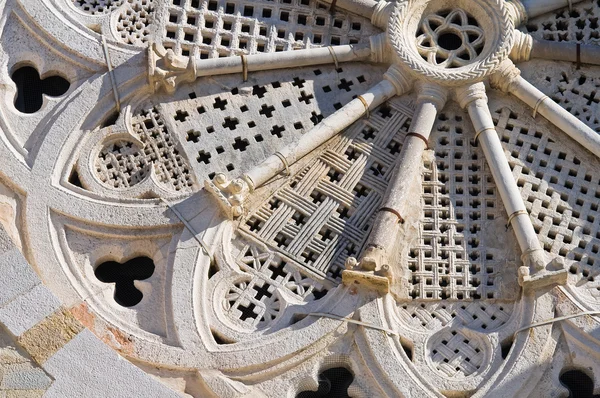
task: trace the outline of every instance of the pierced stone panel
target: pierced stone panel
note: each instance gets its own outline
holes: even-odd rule
[[[422,184],[423,212],[419,223],[418,243],[410,248],[407,268],[411,271],[411,288],[409,294],[414,299],[494,299],[502,297],[500,274],[506,266],[506,252],[494,242],[499,234],[513,236],[511,232],[497,227],[506,223],[506,215],[481,149],[475,145],[471,126],[464,111],[449,111],[440,114],[430,140],[435,156],[433,161],[426,161]]]
[[[596,1],[584,1],[580,3],[572,5],[572,12],[567,8],[563,8],[551,13],[546,14],[528,21],[526,25],[520,29],[530,34],[536,38],[541,39],[555,41],[575,41],[585,43],[598,43],[600,40],[599,20],[600,16],[600,4]]]
[[[122,4],[124,0],[73,0],[73,4],[78,8],[83,11],[92,15],[105,14],[109,13],[118,7]]]
[[[147,41],[150,34],[150,24],[152,23],[154,10],[153,0],[128,0],[120,12],[117,24],[117,30],[123,41],[126,43],[134,45],[142,45]]]
[[[248,216],[240,227],[276,250],[285,254],[317,274],[334,280],[339,278],[347,257],[358,255],[371,228],[372,218],[382,199],[410,122],[411,110],[398,101],[390,101],[388,105],[382,105],[367,119],[363,119],[352,126],[341,139],[327,149],[316,161],[306,168],[275,193],[269,200]]]
[[[176,141],[167,128],[158,108],[154,107],[143,111],[132,118],[132,129],[139,137],[144,146],[141,150],[131,141],[121,140],[107,144],[100,150],[95,164],[98,177],[103,183],[112,188],[125,188],[133,186],[143,180],[147,176],[152,166],[159,182],[163,183],[168,189],[176,191],[188,191],[192,185],[192,177],[187,162],[176,147]]]
[[[500,302],[478,301],[476,302],[439,302],[405,303],[397,306],[398,315],[406,324],[415,329],[420,330],[436,330],[442,327],[458,322],[468,328],[474,330],[481,332],[489,332],[499,329],[507,323],[513,310],[514,303],[510,302]]]
[[[485,344],[481,338],[472,334],[466,334],[460,330],[445,329],[432,337],[429,344],[430,358],[432,368],[439,374],[445,377],[452,378],[463,378],[471,375],[481,370],[486,363]]]
[[[240,239],[237,244],[249,243],[242,246],[236,258],[236,262],[243,274],[235,283],[231,284],[223,300],[223,310],[235,323],[240,323],[247,328],[261,329],[270,325],[279,314],[285,304],[281,297],[281,293],[289,295],[299,302],[318,300],[327,294],[327,290],[324,286],[279,255],[275,252],[262,250],[257,245],[250,243],[251,239]]]
[[[583,69],[578,70],[572,67],[567,71],[562,71],[558,77],[555,69],[547,70],[548,62],[541,62],[537,73],[529,74],[526,78],[542,90],[547,95],[564,108],[596,131],[600,133],[600,71],[595,68],[584,67]]]
[[[218,83],[212,78],[199,79],[187,92],[182,89],[179,98],[185,96],[186,100],[170,101],[160,107],[175,129],[199,180],[213,177],[216,172],[225,172],[234,178],[274,152],[295,141],[303,134],[357,95],[378,81],[383,70],[375,67],[368,71],[356,64],[347,64],[336,70],[333,65],[299,70],[294,73],[279,71],[252,74],[250,82],[242,83],[239,75],[219,78]]]
[[[161,24],[158,30],[162,36],[164,48],[172,48],[178,55],[198,55],[202,58],[214,58],[244,53],[272,52],[331,45],[350,44],[368,41],[368,36],[378,33],[377,29],[372,27],[369,20],[358,16],[351,16],[342,11],[329,12],[329,5],[313,0],[281,0],[268,3],[260,1],[216,0],[171,0],[159,19]]]
[[[511,167],[535,229],[544,248],[549,253],[563,257],[574,262],[569,270],[579,281],[576,285],[587,290],[594,296],[600,299],[600,285],[595,278],[600,268],[600,166],[597,160],[586,154],[576,154],[563,142],[556,141],[551,133],[543,130],[530,116],[515,113],[508,108],[498,106],[494,116]]]

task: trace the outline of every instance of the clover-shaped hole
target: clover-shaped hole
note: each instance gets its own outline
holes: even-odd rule
[[[126,307],[131,307],[137,305],[143,298],[143,293],[138,290],[134,284],[134,280],[144,280],[152,276],[155,268],[153,260],[147,257],[137,257],[122,263],[111,261],[103,262],[96,267],[95,271],[95,275],[102,283],[115,283],[114,294],[114,299],[120,305]]]
[[[297,394],[295,398],[344,398],[349,397],[347,389],[348,390],[354,379],[353,375],[349,370],[344,367],[334,367],[336,368],[331,368],[319,374],[318,379],[318,391],[303,391]]]
[[[561,374],[559,380],[570,392],[569,397],[576,398],[600,398],[600,395],[594,395],[594,383],[592,378],[579,369],[572,369]]]
[[[43,101],[43,94],[54,97],[60,96],[66,93],[70,87],[70,83],[62,77],[54,75],[41,79],[37,70],[30,66],[25,66],[14,71],[11,77],[17,87],[17,94],[14,105],[16,109],[23,113],[32,113],[36,112],[42,107]]]

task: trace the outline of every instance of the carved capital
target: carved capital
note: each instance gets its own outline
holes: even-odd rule
[[[379,1],[375,7],[371,18],[371,22],[376,26],[383,29],[387,27],[388,20],[392,11],[392,2],[383,1]]]
[[[486,93],[485,86],[482,82],[460,87],[455,90],[455,95],[456,99],[459,104],[463,109],[467,107],[470,103],[476,100],[483,100],[487,102],[488,99]]]
[[[497,70],[490,78],[490,83],[493,88],[498,89],[504,92],[508,92],[512,91],[512,86],[520,77],[520,71],[510,60],[506,60],[501,63]]]
[[[154,91],[158,90],[162,87],[169,93],[173,93],[178,84],[194,81],[196,77],[196,63],[193,58],[177,56],[171,49],[165,49],[161,44],[155,43],[150,43],[148,47],[148,77],[149,83]]]
[[[393,277],[391,268],[387,262],[387,254],[384,248],[377,246],[368,246],[365,251],[359,263],[355,257],[349,257],[346,261],[345,266],[346,270],[342,274],[343,283],[348,286],[356,284],[362,285],[368,289],[375,290],[381,294],[387,294],[393,282]]]
[[[567,283],[568,272],[563,258],[556,257],[547,263],[545,252],[541,248],[524,253],[521,257],[524,265],[519,268],[518,275],[519,284],[527,290],[543,288],[544,286],[559,285],[563,285]]]
[[[208,180],[205,181],[205,187],[209,192],[215,196],[219,204],[227,215],[229,219],[234,219],[242,215],[244,211],[244,203],[251,191],[251,186],[244,178],[239,178],[231,180],[225,174],[219,173],[214,177],[212,181]]]
[[[401,69],[398,65],[394,64],[385,72],[384,77],[388,81],[393,84],[396,89],[396,94],[401,95],[408,92],[412,87],[412,81],[407,78],[405,73]]]
[[[448,95],[447,91],[448,90],[437,84],[428,82],[418,83],[417,89],[418,93],[417,102],[429,102],[433,103],[436,107],[439,112],[446,103]]]

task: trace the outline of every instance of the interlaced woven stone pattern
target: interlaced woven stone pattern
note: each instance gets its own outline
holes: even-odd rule
[[[172,48],[176,54],[187,55],[198,55],[202,58],[212,58],[247,53],[282,51],[328,45],[350,44],[368,41],[368,36],[377,33],[367,19],[342,12],[329,12],[329,6],[314,0],[281,0],[272,2],[228,0],[172,0],[165,14],[159,19],[162,24],[157,31],[163,32],[163,45],[167,48]]]
[[[435,163],[426,162],[422,183],[424,208],[419,227],[418,244],[409,250],[408,266],[412,274],[410,295],[414,299],[458,299],[499,298],[499,288],[494,280],[501,264],[488,247],[481,232],[482,226],[487,221],[506,216],[498,197],[492,177],[480,148],[475,146],[470,134],[465,134],[465,129],[473,130],[466,122],[464,113],[443,112],[439,117],[432,133],[431,145],[435,153]]]
[[[136,45],[143,45],[147,40],[150,33],[150,26],[154,10],[153,7],[153,0],[127,0],[124,6],[121,10],[117,24],[117,30],[125,43]]]
[[[163,183],[166,188],[176,191],[187,190],[191,187],[192,181],[189,166],[176,147],[176,141],[166,128],[164,121],[157,108],[153,108],[143,111],[133,118],[133,131],[138,134],[140,141],[144,144],[144,148],[140,151],[133,142],[121,141],[109,144],[101,150],[96,161],[96,169],[99,179],[109,186],[116,188],[123,188],[132,186],[144,179],[149,171],[149,167],[153,167],[159,182]]]
[[[456,330],[444,330],[434,337],[434,344],[432,345],[431,358],[436,370],[446,377],[460,378],[468,376],[478,371],[485,360],[483,349],[484,348],[479,339],[474,339]]]
[[[596,1],[584,1],[578,4],[573,4],[572,11],[567,8],[529,20],[525,27],[520,29],[539,39],[555,41],[569,41],[587,43],[598,43],[600,40],[599,20],[600,16],[600,4]]]
[[[398,305],[398,313],[401,319],[409,325],[418,329],[436,330],[451,323],[459,322],[470,329],[482,332],[486,332],[499,329],[509,320],[512,308],[514,304],[510,302],[496,302],[484,301],[462,302],[423,302],[419,303],[415,302]]]
[[[213,177],[216,172],[225,172],[234,178],[282,147],[293,142],[356,95],[376,82],[381,76],[379,67],[368,71],[356,64],[346,64],[336,70],[334,66],[301,69],[292,74],[288,71],[278,71],[252,74],[252,82],[242,83],[240,74],[220,79],[217,85],[213,79],[199,79],[191,88],[187,99],[163,104],[161,109],[169,116],[194,170],[199,181]]]
[[[236,321],[241,321],[243,326],[254,328],[264,328],[279,314],[281,304],[279,297],[274,292],[278,289],[294,296],[297,300],[306,302],[321,298],[327,293],[326,289],[314,279],[306,275],[301,270],[287,262],[274,252],[260,250],[257,245],[250,245],[243,246],[237,257],[237,263],[242,271],[247,274],[247,278],[242,281],[232,284],[224,300],[223,305],[229,317]]]
[[[579,286],[587,283],[587,287],[600,292],[600,287],[595,279],[600,267],[600,218],[598,214],[600,203],[600,166],[597,160],[583,161],[576,155],[567,150],[547,133],[538,130],[536,123],[531,117],[523,114],[518,115],[504,107],[496,110],[497,130],[501,136],[505,150],[509,155],[509,162],[541,243],[547,252],[575,261],[570,270],[580,278]]]
[[[73,0],[73,4],[78,8],[88,13],[93,15],[109,13],[110,12],[122,4],[124,0]]]
[[[410,122],[411,110],[400,102],[390,100],[389,105],[380,106],[368,119],[363,119],[348,130],[340,140],[326,150],[318,159],[272,196],[270,200],[248,217],[242,228],[268,245],[292,258],[298,263],[318,274],[334,280],[339,278],[347,257],[358,255],[371,227],[372,217],[380,204]]]

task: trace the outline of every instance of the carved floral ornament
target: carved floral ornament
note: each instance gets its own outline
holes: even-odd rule
[[[558,396],[567,390],[559,383],[566,370],[581,369],[598,385],[598,276],[600,237],[600,139],[596,93],[600,78],[596,29],[600,6],[592,2],[475,0],[291,2],[180,0],[77,1],[55,0],[42,3],[16,0],[3,6],[2,94],[2,196],[14,207],[2,224],[15,230],[44,281],[89,329],[148,373],[179,380],[175,388],[194,396],[299,396],[337,386],[352,396]],[[14,72],[25,66],[36,69],[40,80],[57,75],[71,83],[66,92],[50,85],[38,93],[20,84]],[[42,97],[40,109],[25,115],[18,106],[32,93]],[[6,39],[7,32],[21,32],[32,30],[18,46]]]

